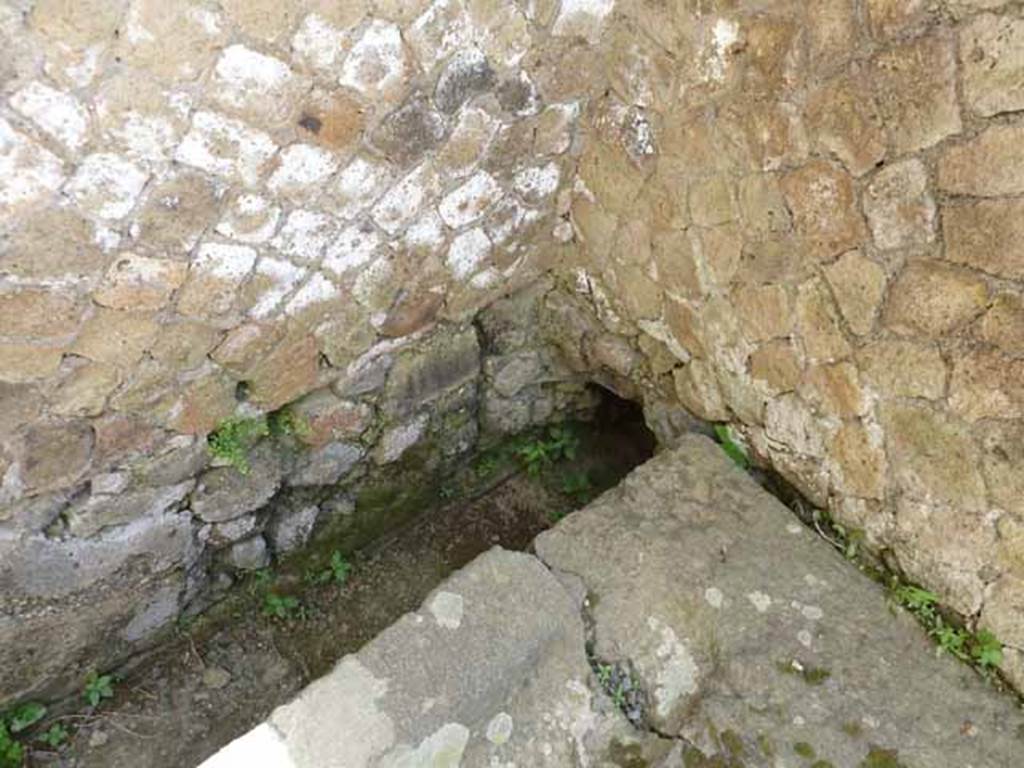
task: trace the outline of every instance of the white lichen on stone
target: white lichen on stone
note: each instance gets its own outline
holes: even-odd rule
[[[432,167],[425,164],[416,168],[383,196],[372,211],[372,217],[379,226],[391,235],[396,235],[415,220],[437,184],[436,176]]]
[[[0,205],[13,206],[36,200],[57,190],[64,180],[61,162],[54,154],[36,144],[20,133],[14,130],[6,120],[0,118]]]
[[[271,176],[267,184],[269,190],[277,195],[313,197],[321,193],[321,186],[337,171],[338,161],[334,154],[319,147],[307,144],[297,144],[286,147],[280,154],[278,167]]]
[[[290,88],[294,75],[288,65],[281,60],[250,49],[239,43],[225,48],[215,65],[213,87],[218,99],[222,104],[239,109],[253,108],[262,114],[273,113],[279,107],[274,102],[281,99]]]
[[[394,178],[392,168],[387,164],[363,157],[355,157],[339,174],[333,185],[333,197],[336,202],[334,211],[341,219],[350,219],[356,217],[372,205],[385,191]]]
[[[267,198],[257,194],[245,193],[235,198],[229,206],[220,222],[215,226],[215,231],[227,238],[249,244],[258,244],[266,242],[273,236],[280,218],[281,210]]]
[[[312,68],[324,72],[333,72],[339,65],[346,51],[346,33],[316,13],[311,13],[304,17],[291,42],[293,54],[300,60]]]
[[[352,88],[369,98],[390,98],[402,84],[405,72],[405,56],[401,32],[396,25],[379,20],[371,20],[353,45],[343,64],[339,84]]]
[[[208,111],[199,111],[193,117],[191,127],[173,156],[180,163],[229,179],[238,179],[248,186],[255,186],[270,159],[278,149],[269,135],[248,126],[241,121]]]
[[[281,252],[293,258],[306,262],[313,262],[318,260],[327,244],[336,236],[337,225],[333,219],[324,212],[302,209],[297,209],[290,213],[280,231],[270,243]]]
[[[324,255],[323,267],[329,270],[339,277],[350,271],[363,266],[369,262],[382,244],[382,238],[372,226],[364,225],[352,225],[346,228],[328,245]]]
[[[341,296],[341,289],[320,272],[316,272],[309,279],[294,295],[288,302],[285,308],[286,315],[291,316],[297,315],[312,307],[330,302]]]
[[[492,245],[490,240],[482,229],[478,227],[467,232],[455,238],[449,248],[446,258],[447,265],[456,279],[463,280],[472,275],[483,264],[490,254]]]
[[[79,150],[86,143],[89,126],[89,116],[84,106],[70,94],[57,90],[37,81],[33,81],[12,95],[9,100],[10,106],[33,123],[43,132],[72,152]]]
[[[500,746],[508,742],[514,730],[514,721],[511,715],[506,712],[500,712],[490,720],[487,726],[485,734],[487,739],[493,744]]]
[[[203,243],[199,248],[191,266],[191,270],[203,273],[215,278],[239,284],[253,269],[257,255],[255,250],[247,246],[218,243]]]
[[[684,696],[696,693],[698,689],[699,669],[689,650],[679,639],[672,627],[652,616],[647,619],[648,627],[660,641],[655,649],[656,668],[654,674],[655,687],[654,692],[655,711],[659,717],[667,717]]]
[[[552,34],[559,36],[565,36],[582,37],[591,42],[596,42],[600,36],[605,18],[610,14],[614,7],[616,0],[562,0],[559,13],[552,28]]]
[[[719,609],[723,606],[724,600],[724,596],[721,590],[715,587],[709,587],[705,589],[704,596],[707,603],[715,609]]]
[[[445,591],[439,591],[428,604],[428,608],[438,625],[447,629],[458,629],[461,625],[464,612],[464,598],[460,595]]]
[[[88,156],[82,161],[75,174],[65,187],[66,191],[86,213],[103,219],[114,220],[122,218],[131,212],[148,178],[148,173],[120,155],[109,153],[97,153]]]
[[[493,176],[485,171],[480,171],[445,197],[441,202],[438,209],[441,217],[448,226],[454,229],[459,229],[476,221],[502,196],[502,189]]]
[[[517,193],[531,203],[538,203],[553,194],[558,188],[561,178],[561,171],[557,163],[551,162],[544,166],[525,168],[516,174],[514,180],[514,186]]]
[[[305,275],[305,270],[285,260],[265,257],[260,259],[256,267],[255,274],[258,281],[262,280],[266,285],[257,302],[250,311],[250,316],[256,319],[265,319],[271,316],[283,299],[294,290]]]
[[[746,597],[759,613],[764,613],[768,611],[772,603],[771,597],[760,591],[754,591],[747,594]]]
[[[459,768],[470,736],[470,730],[460,723],[446,723],[425,739],[414,749],[406,745],[400,745],[383,756],[378,764],[382,768]]]
[[[717,18],[711,29],[709,46],[704,55],[703,64],[703,73],[706,80],[720,82],[724,80],[728,62],[727,57],[729,50],[739,39],[739,27],[735,22],[722,18]]]

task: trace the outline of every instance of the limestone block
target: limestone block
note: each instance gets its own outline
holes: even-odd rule
[[[949,260],[970,266],[996,276],[1014,280],[1024,280],[1024,201],[1013,199],[981,201],[964,205],[950,205],[943,209],[943,228],[947,246],[946,255]]]
[[[939,159],[938,174],[938,187],[948,193],[985,197],[1024,193],[1024,125],[994,125],[964,144],[949,146]]]
[[[816,161],[786,175],[781,180],[782,189],[792,214],[796,233],[806,244],[810,256],[823,261],[858,246],[866,235],[863,219],[856,207],[852,180],[847,173],[823,161]]]
[[[883,250],[927,245],[935,240],[935,234],[937,211],[935,202],[929,190],[928,172],[919,160],[910,160],[886,167],[872,179],[865,190],[864,209],[877,247]]]
[[[966,24],[960,33],[960,48],[963,65],[963,83],[965,102],[970,109],[983,117],[1024,109],[1024,83],[1020,80],[1024,68],[1024,21],[1011,15],[980,14]]]
[[[936,400],[942,398],[946,391],[947,372],[945,364],[937,346],[930,344],[904,340],[873,341],[857,351],[857,360],[860,371],[867,385],[884,398],[918,398]]]
[[[955,330],[983,312],[988,302],[988,289],[983,281],[967,270],[941,262],[917,261],[910,263],[896,279],[890,290],[884,316],[886,325],[902,335],[918,334],[927,337],[936,338]]]

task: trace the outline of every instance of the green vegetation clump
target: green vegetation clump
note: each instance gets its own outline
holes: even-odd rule
[[[343,586],[348,580],[351,570],[351,565],[339,550],[333,550],[328,566],[320,571],[313,570],[308,573],[306,579],[311,583],[317,585],[332,583],[338,586]]]
[[[743,448],[732,439],[730,428],[727,425],[721,424],[714,427],[715,434],[723,450],[730,459],[738,466],[742,469],[747,470],[750,466],[750,461]]]
[[[568,425],[554,425],[548,428],[546,436],[524,442],[518,448],[516,452],[530,476],[539,476],[542,470],[561,460],[575,460],[578,452],[580,442],[579,438]]]
[[[114,697],[114,678],[111,674],[100,675],[96,672],[92,670],[87,677],[83,691],[83,696],[90,706],[95,707],[100,704],[102,700]]]
[[[793,751],[799,756],[812,761],[816,756],[816,753],[812,745],[806,742],[797,742],[793,744]]]
[[[8,724],[4,721],[0,719],[0,768],[20,768],[24,760],[24,747],[17,741],[14,738],[10,731]]]
[[[1002,663],[1003,657],[1002,645],[990,630],[983,630],[973,633],[966,629],[950,623],[940,612],[937,595],[917,586],[903,583],[894,578],[890,584],[890,593],[892,602],[903,607],[915,616],[936,642],[940,650],[973,665],[987,675]]]
[[[208,436],[208,445],[211,455],[228,463],[243,475],[248,474],[250,470],[248,455],[251,448],[261,439],[271,434],[271,428],[267,417],[260,416],[249,418],[233,418],[225,420]]]

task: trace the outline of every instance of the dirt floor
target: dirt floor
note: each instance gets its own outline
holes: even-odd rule
[[[115,686],[114,696],[93,709],[72,711],[41,723],[40,731],[58,722],[73,734],[62,748],[53,751],[33,741],[27,765],[75,768],[191,768],[266,717],[275,708],[408,611],[414,610],[443,578],[493,546],[527,550],[537,533],[610,486],[651,455],[653,442],[640,421],[614,406],[602,410],[593,425],[581,427],[580,453],[535,475],[509,466],[487,469],[493,473],[488,490],[463,496],[459,492],[440,508],[429,510],[410,525],[348,559],[352,569],[345,583],[309,584],[302,574],[284,569],[253,578],[234,589],[229,597],[145,658],[137,661]],[[266,616],[267,595],[293,596],[299,605],[284,606],[284,618]],[[588,479],[580,488],[581,473]]]

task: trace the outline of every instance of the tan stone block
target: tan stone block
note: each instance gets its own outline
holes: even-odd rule
[[[121,383],[121,375],[115,367],[101,363],[88,363],[75,369],[54,393],[51,399],[51,409],[56,414],[69,417],[95,416],[102,413],[108,397]]]
[[[950,392],[950,405],[953,410],[969,421],[976,421],[987,418],[996,419],[1024,418],[1024,360],[1012,360],[992,351],[974,351],[955,357]]]
[[[0,253],[0,271],[19,277],[33,279],[87,279],[98,277],[111,259],[95,245],[92,225],[69,208],[48,207],[23,218]]]
[[[903,496],[896,500],[895,526],[891,544],[899,566],[911,581],[928,585],[941,596],[943,603],[962,615],[969,616],[976,614],[981,607],[984,596],[985,581],[982,577],[990,567],[992,552],[995,546],[995,525],[982,511],[965,509],[963,505],[920,501]]]
[[[1024,124],[994,125],[966,143],[947,147],[939,159],[938,172],[938,185],[940,189],[955,194],[989,197],[1024,193]]]
[[[985,600],[980,619],[979,626],[989,629],[1002,644],[1021,648],[1024,644],[1024,571],[1006,574],[987,588],[985,595]]]
[[[711,421],[729,421],[730,415],[719,388],[714,370],[710,364],[700,359],[695,359],[686,365],[676,369],[673,373],[676,393],[682,405],[699,418]]]
[[[366,121],[366,107],[360,102],[343,92],[331,93],[315,90],[302,107],[298,123],[310,139],[335,152],[342,153],[355,147],[365,127]]]
[[[1020,295],[1006,293],[996,297],[981,323],[981,336],[987,342],[999,347],[1006,354],[1016,357],[1024,357],[1024,300]]]
[[[933,345],[901,340],[872,342],[857,352],[857,361],[865,383],[883,398],[919,398],[935,400],[944,397],[946,389],[947,369],[937,347]]]
[[[66,337],[77,329],[82,312],[82,308],[74,297],[53,289],[18,289],[0,294],[0,335],[10,337],[19,337],[39,339]]]
[[[645,319],[650,320],[660,318],[663,292],[661,281],[654,281],[647,271],[634,265],[616,266],[611,270],[606,271],[605,276],[613,293],[625,309],[631,320]]]
[[[251,367],[260,359],[268,355],[282,334],[280,327],[259,323],[248,323],[236,327],[229,331],[222,342],[210,353],[211,358],[220,365],[238,374]]]
[[[806,161],[808,154],[808,142],[799,110],[791,104],[773,100],[761,101],[739,100],[723,109],[716,122],[716,129],[720,135],[718,141],[718,151],[726,153],[727,163],[731,168],[756,169],[762,171],[774,171],[784,167],[795,167]]]
[[[267,411],[275,410],[315,388],[319,372],[319,353],[315,339],[308,335],[285,337],[272,352],[259,360],[244,374],[249,386],[249,399],[257,406]]]
[[[946,256],[949,260],[968,265],[997,276],[1018,280],[1024,279],[1024,200],[1010,199],[985,201],[964,205],[946,206],[943,210],[943,227],[946,244]]]
[[[843,255],[840,259],[824,268],[824,274],[839,307],[841,314],[852,331],[861,336],[869,334],[873,329],[876,316],[883,299],[887,282],[884,270],[876,263],[866,258],[858,251],[852,251]]]
[[[744,241],[737,227],[732,225],[706,230],[697,230],[696,237],[700,246],[700,250],[710,282],[716,286],[722,287],[731,283],[740,266]]]
[[[697,257],[689,231],[673,230],[654,233],[652,242],[654,263],[656,267],[658,284],[668,292],[682,298],[698,298],[707,293],[702,283],[697,262]]]
[[[1024,20],[1014,15],[981,14],[967,23],[960,33],[960,53],[963,64],[963,91],[967,106],[979,115],[987,116],[1024,109]]]
[[[380,17],[405,24],[413,21],[431,5],[432,0],[373,0],[373,12]]]
[[[706,350],[704,338],[705,334],[702,317],[699,312],[688,303],[669,296],[665,298],[664,311],[664,320],[676,342],[694,357],[706,357]]]
[[[870,26],[873,36],[881,38],[892,36],[908,28],[920,24],[928,19],[929,5],[928,0],[868,0],[867,9]]]
[[[34,4],[28,18],[29,26],[44,36],[65,45],[82,49],[111,39],[123,12],[123,3],[113,2],[106,0],[40,0]]]
[[[764,383],[771,394],[776,395],[795,390],[800,380],[802,371],[799,359],[791,341],[779,339],[763,344],[752,353],[750,360],[750,372],[753,379]]]
[[[897,153],[902,154],[930,147],[946,137],[960,132],[962,126],[956,94],[956,58],[953,38],[940,33],[933,34],[900,44],[881,53],[874,59],[872,83],[876,91],[880,107]]]
[[[592,141],[586,153],[580,161],[580,178],[595,197],[597,202],[610,213],[624,215],[630,210],[648,175],[633,164],[622,147],[599,141]]]
[[[818,72],[844,65],[853,51],[859,26],[855,4],[852,0],[817,0],[814,7],[814,13],[807,14],[806,19],[810,63],[813,71]]]
[[[854,176],[861,176],[877,166],[887,154],[887,137],[883,120],[877,103],[866,78],[858,73],[842,76],[828,83],[810,96],[805,113],[805,121],[809,133],[818,147],[834,154]]]
[[[299,17],[307,3],[296,0],[221,0],[221,6],[229,18],[247,35],[270,42],[289,36],[292,29],[296,26]],[[347,0],[339,6],[359,6],[363,4],[351,0]]]
[[[962,326],[984,311],[988,298],[988,290],[985,283],[971,272],[942,262],[930,261],[918,261],[909,263],[892,285],[884,312],[885,324],[898,333],[936,338],[943,336]]]
[[[227,314],[235,307],[239,288],[251,273],[256,261],[256,251],[250,247],[215,243],[201,245],[198,253],[190,265],[187,281],[178,296],[177,306],[180,313],[189,317],[214,318]]]
[[[153,359],[177,371],[187,371],[198,367],[206,361],[208,355],[219,342],[223,334],[217,329],[202,323],[187,321],[181,321],[162,325],[156,340],[149,351]]]
[[[732,300],[746,337],[753,341],[763,341],[779,337],[787,336],[792,332],[794,325],[793,303],[791,293],[785,286],[775,285],[766,286],[746,286],[737,288],[732,295]]]
[[[749,15],[744,19],[743,30],[744,47],[741,61],[743,65],[743,95],[753,94],[775,96],[786,87],[792,85],[800,75],[799,66],[802,60],[801,52],[802,35],[798,25],[793,19],[767,15]]]
[[[140,233],[137,239],[154,249],[166,249],[172,257],[183,258],[195,246],[201,236],[217,221],[220,204],[214,188],[207,178],[196,173],[184,172],[173,177],[159,182],[150,189],[137,219]]]
[[[58,347],[42,347],[13,343],[0,343],[0,382],[15,384],[29,382],[49,378],[57,372],[62,360],[63,350]]]
[[[925,245],[935,241],[936,204],[929,190],[928,171],[918,159],[912,159],[883,168],[869,183],[864,194],[864,209],[877,247],[883,250]]]
[[[150,349],[159,331],[159,326],[153,313],[124,311],[98,308],[86,322],[71,349],[73,353],[94,361],[127,368],[137,363],[145,352]]]
[[[236,389],[236,381],[218,371],[214,371],[185,385],[182,391],[173,393],[165,402],[170,405],[166,410],[160,406],[155,409],[160,416],[166,413],[166,423],[169,428],[182,434],[203,435],[210,433],[225,419],[233,414],[237,406],[235,395]]]
[[[789,232],[792,228],[792,221],[779,185],[778,180],[775,176],[766,174],[755,174],[743,178],[738,186],[738,200],[745,230],[753,236]]]
[[[847,173],[823,161],[815,161],[800,169],[787,174],[782,178],[781,185],[793,217],[796,232],[806,245],[809,255],[821,261],[859,246],[866,234],[863,220],[857,208],[852,180]]]
[[[997,522],[997,530],[999,537],[999,542],[996,553],[998,566],[1012,572],[1024,572],[1024,520],[1010,508],[1010,513],[1003,514]]]
[[[0,381],[0,433],[9,435],[38,420],[42,413],[44,404],[38,386],[33,384],[14,384]]]
[[[846,358],[850,353],[851,349],[840,326],[837,312],[828,291],[821,280],[816,279],[803,284],[799,287],[796,309],[798,330],[803,342],[805,353],[810,361],[826,362]]]
[[[194,80],[212,64],[217,50],[225,43],[226,27],[218,22],[213,10],[190,2],[175,3],[172,7],[158,0],[132,0],[130,31],[126,30],[116,38],[115,53],[124,64],[135,69],[148,72],[164,80]]]
[[[838,471],[837,483],[842,494],[860,498],[881,499],[885,497],[885,480],[886,460],[880,435],[874,433],[859,422],[848,422],[843,424],[832,438],[829,453],[831,459]]]
[[[701,226],[712,227],[730,222],[735,219],[735,210],[731,185],[727,177],[718,176],[713,178],[692,183],[689,190],[689,198],[690,214],[693,222]]]
[[[869,404],[861,388],[860,377],[857,368],[848,361],[836,364],[811,366],[804,374],[797,391],[800,396],[821,414],[842,419],[862,416],[867,412]]]
[[[909,498],[941,504],[950,504],[965,510],[982,510],[986,504],[986,491],[981,472],[981,452],[966,426],[958,420],[924,405],[891,402],[882,404],[880,414],[886,437],[887,451],[895,482]]]
[[[139,310],[157,310],[166,305],[172,294],[184,281],[188,269],[185,263],[160,259],[155,259],[128,253],[120,255],[111,266],[104,282],[93,294],[92,298],[97,304],[114,309]]]
[[[992,421],[977,425],[976,430],[980,437],[983,448],[983,466],[993,506],[1024,517],[1024,422]],[[1010,546],[1014,556],[1024,567],[1024,519],[1019,519],[1011,532],[1000,527],[1004,540],[1014,539]]]
[[[21,478],[27,495],[66,488],[79,479],[89,465],[94,439],[93,431],[89,425],[81,422],[70,422],[59,424],[35,424],[26,432],[18,447],[17,457],[21,466]]]
[[[420,290],[412,292],[402,291],[390,309],[384,322],[378,329],[382,336],[393,338],[399,338],[419,331],[434,322],[444,303],[444,295],[439,291],[425,291]]]
[[[335,441],[356,439],[369,428],[373,420],[373,411],[368,405],[340,399],[327,388],[309,394],[290,407],[289,411],[293,413],[307,426],[298,435],[299,439],[307,445],[318,448]]]
[[[791,284],[803,281],[814,273],[815,260],[810,257],[806,242],[797,236],[783,234],[762,240],[749,239],[742,243],[742,249],[736,271],[732,276],[734,282],[747,284],[781,283]]]

